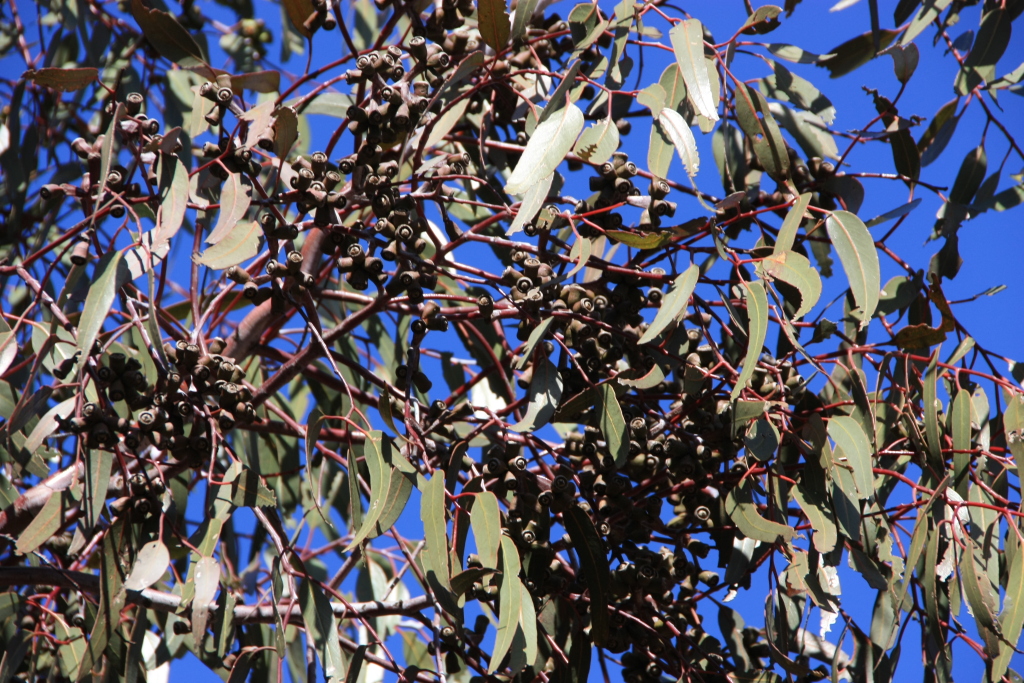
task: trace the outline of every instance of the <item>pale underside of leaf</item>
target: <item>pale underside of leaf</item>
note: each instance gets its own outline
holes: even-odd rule
[[[571,150],[584,126],[584,114],[575,104],[568,103],[558,112],[538,124],[515,168],[509,177],[505,187],[506,191],[511,194],[522,194],[552,173]]]

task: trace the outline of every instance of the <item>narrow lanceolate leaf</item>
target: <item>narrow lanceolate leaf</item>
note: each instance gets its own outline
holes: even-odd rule
[[[1019,643],[1024,622],[1024,546],[1018,539],[1016,533],[1011,531],[1007,536],[1009,540],[1006,550],[1006,556],[1009,565],[1002,610],[999,616],[999,625],[1005,645],[1000,648],[999,656],[995,658],[992,665],[991,680],[999,681],[1015,653],[1009,645]]]
[[[59,530],[63,523],[63,513],[64,509],[61,492],[52,492],[49,498],[26,528],[19,535],[16,542],[17,553],[24,554],[31,552],[48,540]]]
[[[789,541],[796,537],[796,531],[791,527],[768,520],[760,515],[754,502],[748,479],[744,479],[727,494],[724,508],[726,513],[739,530],[745,537],[769,543],[776,543],[780,538],[785,541]]]
[[[520,231],[535,218],[545,202],[554,178],[554,173],[550,173],[546,178],[532,186],[526,191],[515,218],[505,235],[511,235]]]
[[[50,409],[40,418],[26,439],[23,448],[32,455],[58,427],[57,418],[67,419],[74,413],[77,397],[71,397]]]
[[[778,63],[773,63],[774,74],[759,80],[758,85],[760,92],[766,97],[790,103],[799,108],[817,115],[826,124],[830,125],[834,122],[836,111],[831,102],[810,82],[794,74]]]
[[[767,173],[774,179],[781,181],[788,177],[789,165],[789,155],[778,125],[773,117],[767,102],[762,94],[748,85],[736,88],[736,115],[741,127],[750,140],[756,155]]]
[[[810,311],[818,301],[822,290],[822,285],[819,273],[813,267],[805,256],[793,251],[777,252],[761,261],[758,266],[758,273],[767,279],[778,279],[794,287],[801,293],[801,303],[793,318],[798,319]]]
[[[763,283],[759,281],[744,282],[743,285],[747,292],[746,300],[748,321],[748,345],[740,375],[731,393],[731,400],[737,399],[745,386],[752,376],[758,360],[761,354],[767,331],[768,321],[768,305],[766,292]]]
[[[521,0],[517,5],[512,22],[510,36],[512,40],[517,40],[524,36],[530,22],[532,16],[538,7],[540,0]]]
[[[502,50],[507,44],[510,36],[511,28],[510,18],[506,10],[505,0],[478,0],[478,25],[481,38],[485,43],[496,51]]]
[[[804,193],[799,196],[796,202],[787,215],[779,231],[774,248],[774,253],[777,254],[792,249],[799,228],[803,220],[807,208],[812,197],[812,193]]]
[[[106,254],[96,267],[83,309],[78,330],[78,349],[81,353],[80,364],[91,354],[92,348],[112,307],[118,290],[128,280],[128,270],[124,263],[122,253],[117,251]]]
[[[856,215],[845,211],[835,211],[826,219],[826,229],[849,281],[852,294],[859,308],[854,314],[863,321],[862,326],[867,324],[877,307],[881,288],[879,261],[873,238],[864,224]]]
[[[84,502],[85,519],[84,523],[87,529],[94,529],[99,522],[105,503],[113,459],[113,453],[104,449],[89,449],[86,456],[86,496]]]
[[[76,91],[86,87],[96,80],[98,69],[93,67],[73,68],[48,67],[37,70],[28,70],[21,77],[44,87],[50,88],[59,92]]]
[[[306,579],[300,592],[300,601],[305,627],[315,646],[316,651],[323,667],[324,676],[327,681],[340,680],[344,677],[345,668],[340,646],[337,621],[329,600],[312,580]]]
[[[981,550],[976,548],[969,534],[965,534],[963,538],[966,547],[959,553],[959,567],[961,580],[968,605],[977,625],[979,634],[983,640],[986,653],[991,657],[997,656],[1000,650],[1000,625],[996,617],[999,606],[998,594],[993,595],[992,586],[983,566],[979,566],[981,558]]]
[[[488,669],[488,673],[495,673],[510,650],[518,627],[521,610],[520,603],[523,598],[522,591],[522,584],[519,578],[521,566],[519,555],[514,542],[507,536],[500,536],[503,574],[501,580],[499,598],[499,622],[493,652]]]
[[[458,610],[453,597],[450,579],[449,556],[449,545],[447,531],[444,478],[443,473],[438,471],[427,483],[422,492],[421,503],[421,520],[424,525],[425,541],[426,545],[423,556],[424,569],[427,581],[439,603],[446,612],[452,613]]]
[[[970,453],[972,439],[971,416],[971,407],[972,399],[971,392],[961,388],[957,393],[953,401],[950,416],[950,428],[952,433],[954,450],[952,486],[963,499],[967,500],[970,481],[969,477]]]
[[[837,443],[837,461],[840,456],[839,449],[846,458],[845,465],[852,468],[855,485],[862,500],[872,498],[874,494],[871,452],[871,445],[868,437],[858,421],[852,417],[840,415],[830,418],[828,424],[828,435]]]
[[[227,236],[239,221],[243,219],[251,204],[251,194],[252,188],[248,182],[243,182],[241,174],[231,172],[221,192],[220,207],[215,227],[205,240],[209,245],[215,245]]]
[[[515,363],[514,368],[520,371],[528,365],[537,346],[546,336],[548,331],[554,323],[554,317],[548,317],[534,328],[529,337],[523,350],[520,360]]]
[[[131,5],[132,14],[146,38],[162,56],[183,66],[206,66],[206,61],[199,45],[184,27],[170,13],[146,7],[141,0],[132,0]]]
[[[200,254],[194,254],[193,259],[200,264],[216,270],[222,270],[241,263],[255,256],[259,252],[260,239],[263,234],[263,229],[257,221],[242,221],[235,224],[231,231],[223,239]]]
[[[611,456],[615,459],[616,466],[624,466],[629,456],[629,437],[626,431],[626,423],[614,387],[609,381],[599,386],[601,402],[598,408],[600,410],[599,425]]]
[[[585,129],[574,146],[574,153],[586,162],[601,164],[609,160],[611,156],[618,148],[620,140],[619,132],[614,120],[609,116],[593,124]]]
[[[687,89],[687,94],[698,113],[713,121],[718,121],[717,104],[713,97],[711,86],[704,59],[703,27],[699,19],[683,20],[671,29],[670,36],[677,63]]]
[[[941,348],[936,348],[922,378],[922,409],[925,427],[925,438],[929,463],[938,473],[944,470],[944,458],[942,451],[941,435],[938,418],[938,412],[943,408],[938,400],[937,391],[938,370],[937,363]]]
[[[376,524],[383,511],[391,481],[389,468],[384,459],[382,448],[390,448],[390,442],[380,430],[367,433],[365,441],[361,444],[355,444],[349,458],[363,456],[370,476],[370,505],[355,536],[346,549],[347,552],[371,535],[375,530]],[[357,468],[350,465],[349,477],[354,479]]]
[[[838,539],[838,531],[832,510],[823,492],[819,493],[801,481],[796,486],[791,488],[794,499],[807,517],[814,531],[812,541],[816,550],[821,553],[827,553],[834,549]]]
[[[471,514],[471,526],[476,542],[478,555],[483,566],[487,568],[499,569],[498,562],[498,553],[501,534],[500,512],[497,499],[489,490],[476,494]]]
[[[170,555],[166,546],[159,539],[145,544],[139,551],[131,571],[124,584],[125,588],[129,590],[140,591],[158,582],[167,569],[170,562]]]
[[[594,644],[600,646],[605,643],[609,634],[608,619],[608,603],[611,584],[611,577],[605,547],[589,515],[576,505],[572,505],[562,515],[563,524],[569,536],[582,568],[590,600],[591,634]]]
[[[533,431],[538,429],[549,422],[560,401],[562,393],[562,379],[557,369],[548,358],[536,362],[532,379],[528,394],[528,401],[527,412],[521,421],[510,428],[518,432]]]
[[[700,269],[695,263],[675,279],[669,292],[662,300],[660,309],[652,322],[640,339],[638,343],[643,344],[649,343],[654,340],[673,323],[679,321],[685,312],[687,304],[696,286],[700,273]]]
[[[686,172],[691,179],[699,172],[699,157],[695,139],[689,127],[683,118],[675,109],[663,108],[658,115],[657,121],[673,144]]]
[[[509,177],[505,187],[506,192],[513,194],[522,194],[553,172],[573,147],[584,125],[584,114],[575,104],[569,103],[558,111],[538,124],[515,168]]]
[[[647,160],[649,173],[657,177],[664,178],[669,175],[669,170],[674,153],[674,146],[662,127],[657,125],[652,125],[651,128]]]
[[[183,163],[176,155],[160,153],[159,169],[160,201],[157,223],[153,238],[154,244],[162,243],[172,238],[180,228],[184,220],[189,198],[189,177],[188,172]]]

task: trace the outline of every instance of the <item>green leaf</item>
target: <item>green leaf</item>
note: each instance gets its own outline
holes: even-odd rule
[[[184,27],[169,13],[155,9],[148,8],[139,0],[132,0],[131,5],[132,14],[146,38],[163,57],[186,67],[207,66],[205,58],[199,45]]]
[[[909,130],[899,130],[888,136],[896,169],[898,173],[914,181],[918,178],[921,165],[919,152]]]
[[[590,600],[591,636],[595,645],[602,646],[606,643],[609,635],[608,604],[612,583],[605,546],[589,515],[576,505],[571,505],[562,515],[562,522],[569,536],[581,566]]]
[[[159,580],[167,570],[170,560],[170,555],[166,546],[160,540],[154,540],[142,546],[137,555],[131,571],[124,584],[125,589],[136,591],[140,591],[151,586]]]
[[[749,426],[744,437],[744,445],[747,451],[756,459],[761,462],[766,462],[772,458],[778,450],[781,440],[779,432],[772,421],[763,416]]]
[[[971,457],[970,449],[972,440],[971,413],[972,396],[970,391],[960,388],[957,393],[952,403],[949,421],[953,439],[954,456],[952,485],[961,498],[967,500],[970,481],[969,476],[969,468]]]
[[[515,217],[506,235],[511,235],[520,231],[535,218],[545,203],[554,178],[554,171],[548,177],[530,187],[525,193]]]
[[[458,609],[454,599],[450,580],[449,547],[447,531],[444,477],[442,472],[438,470],[426,484],[422,491],[420,516],[424,526],[424,538],[426,545],[423,556],[424,570],[426,580],[442,608],[450,614],[457,613]]]
[[[699,157],[695,139],[691,130],[682,117],[675,109],[663,108],[658,115],[656,121],[673,145],[681,161],[688,176],[692,180],[699,170]]]
[[[717,111],[718,102],[714,100],[704,58],[703,26],[698,19],[689,19],[676,24],[670,31],[670,37],[678,66],[687,89],[687,94],[697,112],[712,121],[717,121],[719,117]]]
[[[736,114],[739,124],[748,137],[756,155],[767,173],[774,179],[782,181],[788,177],[789,167],[789,158],[787,149],[779,127],[772,115],[765,97],[748,85],[736,88]]]
[[[493,651],[488,669],[489,675],[497,671],[502,661],[511,649],[518,626],[521,612],[520,604],[523,599],[521,582],[519,576],[521,565],[517,549],[511,538],[502,535],[500,538],[503,574],[501,580],[499,598],[499,622]]]
[[[1002,611],[999,616],[999,626],[1003,637],[1007,644],[1019,643],[1024,622],[1024,546],[1015,532],[1007,533],[1008,542],[1006,549],[1006,555],[1008,567]],[[991,680],[999,681],[1015,653],[1009,646],[1000,648],[999,654],[992,663]]]
[[[528,432],[538,429],[549,422],[561,398],[562,392],[562,379],[557,369],[548,358],[535,360],[533,376],[528,393],[528,404],[526,413],[521,421],[510,427],[513,431],[522,432]]]
[[[778,279],[794,287],[801,293],[801,305],[792,317],[797,320],[810,311],[820,298],[822,287],[820,276],[805,256],[793,251],[778,252],[760,261],[757,268],[760,276],[768,280]]]
[[[626,431],[626,424],[616,392],[612,383],[606,382],[598,386],[601,398],[599,409],[598,423],[608,447],[609,452],[614,459],[617,467],[624,466],[629,456],[629,437]]]
[[[830,214],[826,221],[826,229],[850,283],[851,292],[860,309],[853,312],[862,322],[862,327],[870,320],[878,304],[880,288],[880,266],[873,238],[862,221],[854,214],[844,211],[837,211]]]
[[[805,482],[806,474],[795,486],[790,489],[794,499],[810,522],[814,532],[812,540],[815,549],[821,553],[831,552],[835,547],[838,540],[838,531],[830,505],[824,492],[816,490]]]
[[[769,104],[769,110],[779,125],[792,135],[796,142],[808,157],[819,157],[836,159],[840,158],[838,147],[832,134],[818,116],[773,102]]]
[[[95,529],[100,519],[105,503],[113,459],[113,453],[104,449],[90,449],[86,455],[86,472],[84,509],[85,513],[84,528],[90,530]]]
[[[575,104],[568,103],[557,112],[538,124],[515,168],[505,184],[505,191],[511,194],[522,194],[552,173],[558,166],[573,147],[584,125],[584,114]]]
[[[618,128],[612,117],[608,116],[586,128],[577,141],[574,148],[574,153],[586,162],[597,164],[602,164],[610,159],[612,155],[619,147],[620,139]]]
[[[673,232],[666,231],[662,232],[646,233],[647,234],[624,230],[606,230],[604,235],[616,242],[621,243],[633,248],[645,250],[658,249],[672,242],[675,236]]]
[[[328,681],[341,680],[345,668],[339,642],[337,621],[330,602],[313,580],[306,579],[300,591],[300,601],[304,625],[315,646],[316,651],[323,667],[324,678]]]
[[[478,0],[478,25],[481,38],[483,42],[498,52],[505,48],[509,40],[511,29],[510,17],[506,10],[505,0]]]
[[[453,593],[457,596],[465,595],[476,583],[481,581],[485,577],[495,573],[496,569],[484,567],[474,567],[458,573],[451,578],[451,586]]]
[[[186,167],[176,155],[160,153],[159,170],[160,200],[156,226],[153,236],[153,244],[159,244],[171,239],[180,228],[184,220],[189,200],[189,176]]]
[[[219,211],[215,227],[205,240],[207,244],[214,245],[227,237],[238,222],[243,220],[251,204],[251,196],[252,186],[247,182],[243,183],[242,175],[238,173],[231,173],[225,183],[221,192]],[[186,199],[187,197],[187,184],[186,186]]]
[[[19,554],[27,554],[33,551],[47,541],[59,530],[63,523],[63,515],[64,509],[61,492],[55,491],[50,493],[49,498],[26,528],[18,535],[15,548]]]
[[[122,252],[112,251],[104,256],[96,267],[81,315],[77,338],[78,342],[77,350],[81,353],[79,363],[83,364],[91,354],[93,345],[100,332],[108,314],[112,309],[117,292],[128,279],[127,268],[124,263]]]
[[[901,84],[907,84],[918,66],[920,56],[919,51],[916,45],[911,44],[904,47],[900,45],[894,45],[885,51],[893,58],[895,75]]]
[[[965,546],[959,554],[959,566],[961,581],[968,604],[973,615],[987,655],[994,658],[1000,651],[1000,625],[996,618],[999,605],[998,594],[993,595],[992,587],[981,561],[981,549],[976,549],[969,534],[963,534]]]
[[[773,252],[778,254],[792,249],[798,231],[801,224],[810,201],[812,197],[812,193],[804,193],[799,196],[794,205],[787,214],[777,236]]]
[[[968,153],[963,160],[948,198],[951,203],[967,205],[973,200],[987,174],[987,157],[984,145],[980,145]]]
[[[770,62],[775,74],[763,78],[758,81],[759,90],[766,97],[790,103],[799,108],[817,115],[826,124],[832,125],[835,117],[836,110],[830,101],[810,82],[794,74],[777,62]]]
[[[548,317],[541,321],[531,332],[522,352],[522,356],[512,367],[517,370],[522,370],[528,365],[537,346],[546,336],[555,321],[554,317]]]
[[[476,494],[471,513],[471,525],[476,542],[478,555],[482,565],[486,568],[498,569],[498,553],[501,534],[500,512],[497,499],[494,494],[488,491]]]
[[[663,87],[660,84],[656,83],[647,86],[637,94],[636,99],[639,104],[649,109],[653,116],[657,116],[659,111],[666,106],[666,100],[667,96]]]
[[[371,534],[375,534],[377,522],[384,509],[391,484],[390,469],[384,459],[383,450],[391,448],[390,439],[379,431],[367,432],[364,442],[355,444],[349,458],[363,456],[370,476],[370,506],[355,536],[346,548],[346,552],[350,551],[365,539],[372,538]],[[357,468],[353,459],[350,463],[349,474],[351,480],[356,479]],[[353,505],[357,505],[358,497],[355,496]],[[355,515],[353,515],[353,525],[355,522]]]
[[[664,178],[668,176],[675,149],[671,140],[660,126],[652,124],[651,128],[647,160],[649,172],[655,177]]]
[[[306,21],[315,13],[315,8],[311,0],[282,0],[282,4],[293,27],[303,38],[310,39],[312,36],[312,30],[306,26]]]
[[[231,483],[231,503],[238,507],[274,507],[278,504],[274,491],[267,487],[263,480],[257,472],[243,465],[239,474]]]
[[[801,64],[814,64],[833,55],[820,55],[809,52],[797,46],[783,43],[772,43],[767,46],[768,50],[776,57],[791,62]]]
[[[36,423],[24,442],[23,448],[31,454],[35,453],[49,436],[58,428],[57,418],[67,419],[73,415],[77,401],[77,397],[72,397],[63,401],[46,412]]]
[[[24,72],[22,78],[31,81],[40,86],[45,87],[61,92],[77,91],[87,87],[95,81],[99,71],[94,67],[70,68],[46,67],[37,70],[33,69]]]
[[[530,21],[538,6],[540,0],[521,0],[518,4],[512,23],[510,36],[513,41],[518,41],[524,36],[529,25]]]
[[[747,314],[749,322],[748,333],[748,344],[741,373],[731,393],[731,399],[736,400],[752,376],[761,354],[767,332],[768,320],[768,305],[766,292],[763,283],[759,281],[741,283],[746,291]]]
[[[994,66],[1004,53],[1010,41],[1012,16],[1010,12],[1000,6],[996,7],[985,13],[971,49],[964,63],[965,67],[975,67]]]
[[[900,45],[903,46],[909,45],[921,32],[931,25],[943,10],[950,4],[952,0],[926,0],[922,5],[900,40]]]
[[[570,260],[574,262],[573,266],[564,277],[565,280],[570,279],[586,266],[591,256],[593,248],[593,240],[583,237],[579,237],[574,243],[569,256]]]
[[[891,220],[907,215],[919,206],[923,200],[920,197],[910,202],[902,205],[892,210],[875,217],[866,222],[865,226],[869,228],[879,225]]]
[[[259,252],[260,240],[264,232],[258,221],[241,221],[236,223],[228,235],[199,255],[193,255],[193,259],[199,264],[217,270],[222,270],[241,263],[255,256]]]
[[[929,464],[938,472],[943,471],[944,458],[942,454],[942,445],[938,419],[938,412],[942,409],[937,397],[937,382],[938,374],[937,363],[939,356],[940,348],[936,348],[927,367],[922,379],[922,409],[925,426],[925,435]]]
[[[745,537],[768,543],[775,543],[781,538],[787,542],[793,540],[796,536],[796,532],[792,527],[767,520],[760,515],[754,502],[748,479],[744,478],[726,495],[724,511]]]
[[[829,55],[824,56],[817,61],[817,65],[829,69],[831,78],[837,78],[852,72],[870,61],[876,56],[875,47],[875,38],[872,32],[867,32],[849,40],[829,51]],[[899,32],[894,30],[882,29],[878,32],[879,44],[879,49],[887,48],[895,39]]]
[[[643,344],[649,343],[654,340],[673,323],[678,322],[684,313],[690,298],[693,293],[700,275],[700,270],[697,265],[692,264],[689,268],[678,276],[674,281],[670,290],[663,298],[660,309],[652,322],[640,339],[638,343]]]
[[[850,416],[840,415],[828,419],[828,434],[837,444],[836,460],[841,461],[841,455],[845,455],[847,465],[852,468],[855,485],[862,500],[871,499],[874,494],[874,476],[872,471],[871,442],[858,421]]]

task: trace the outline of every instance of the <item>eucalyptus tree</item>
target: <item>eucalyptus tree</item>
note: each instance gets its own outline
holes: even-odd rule
[[[226,680],[585,681],[889,680],[901,663],[933,681],[951,681],[953,656],[975,658],[987,681],[1010,680],[1024,617],[1024,562],[1017,458],[1024,456],[1022,368],[988,346],[1001,340],[972,337],[944,291],[960,270],[960,231],[979,215],[1011,210],[1024,199],[1014,121],[1022,69],[1000,63],[1024,2],[899,1],[891,17],[870,0],[870,24],[858,28],[834,14],[835,47],[823,55],[769,37],[807,5],[747,7],[747,20],[716,37],[706,27],[717,8],[652,2],[557,4],[538,0],[388,0],[183,3],[12,0],[0,7],[3,108],[0,138],[3,315],[0,319],[0,614],[3,680],[154,679],[189,652]],[[853,72],[876,59],[896,76],[867,90],[872,118],[839,126],[829,92],[861,86]],[[949,89],[951,100],[933,114],[901,98],[915,73]],[[845,561],[875,605],[866,624],[845,612],[839,574]],[[940,156],[964,121],[983,121],[981,137],[963,160]],[[923,224],[936,247],[897,254],[894,237]],[[861,211],[881,191],[903,200],[874,219]],[[732,598],[755,602],[756,621],[746,624]],[[941,206],[935,219],[918,208],[924,199]]]

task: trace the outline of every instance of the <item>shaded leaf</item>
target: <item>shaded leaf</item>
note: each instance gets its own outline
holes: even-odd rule
[[[758,265],[758,274],[767,279],[778,279],[794,287],[801,293],[801,303],[798,309],[793,315],[793,319],[798,319],[810,311],[818,301],[822,290],[822,285],[820,276],[805,256],[793,251],[782,251],[774,254],[760,261]]]
[[[533,353],[538,343],[545,338],[555,319],[551,316],[541,321],[532,331],[524,347],[521,358],[513,366],[514,369],[521,370],[527,366],[532,358]]]
[[[122,252],[112,251],[104,256],[96,267],[83,309],[77,336],[78,344],[77,348],[80,353],[80,364],[92,353],[92,348],[112,307],[118,290],[128,280],[128,270],[123,261]]]
[[[508,44],[511,30],[511,24],[504,0],[478,0],[478,25],[481,38],[485,44],[499,52]]]
[[[599,407],[598,425],[602,432],[610,454],[614,459],[617,467],[624,466],[629,456],[629,437],[626,431],[626,424],[616,392],[612,383],[606,382],[598,386],[601,398],[601,403]]]
[[[616,242],[622,243],[634,248],[647,250],[652,249],[657,249],[671,243],[674,237],[674,233],[666,231],[664,232],[644,233],[622,230],[605,230],[606,236]]]
[[[761,94],[749,86],[744,85],[736,90],[736,115],[741,127],[749,138],[755,153],[765,170],[772,178],[781,181],[788,177],[789,167],[789,158],[785,143],[778,125],[772,115],[767,102]]]
[[[829,51],[829,55],[821,58],[817,61],[817,65],[827,68],[830,72],[830,78],[836,78],[848,74],[872,60],[875,56],[874,37],[872,32],[866,32],[849,40]],[[881,29],[878,36],[880,49],[887,48],[895,39],[899,32],[894,30]]]
[[[764,96],[785,102],[789,102],[799,108],[817,115],[826,124],[832,124],[836,114],[836,110],[832,104],[812,83],[794,74],[777,62],[772,62],[774,74],[763,78],[758,81],[759,90]]]
[[[307,39],[311,38],[312,32],[305,22],[314,14],[315,10],[312,0],[282,0],[282,5],[285,10],[294,30],[303,37]]]
[[[189,200],[189,177],[188,172],[181,160],[175,155],[161,153],[159,167],[160,200],[157,222],[153,237],[153,244],[159,244],[171,239],[180,228],[184,220]]]
[[[494,494],[488,491],[476,494],[471,514],[471,524],[476,542],[478,555],[484,568],[498,569],[498,553],[501,534],[500,512],[497,499]]]
[[[312,579],[303,580],[299,596],[304,623],[308,633],[315,645],[316,652],[322,664],[324,676],[327,681],[339,680],[344,676],[345,667],[340,646],[337,621],[330,602]]]
[[[205,241],[211,245],[215,245],[229,235],[238,222],[244,219],[251,204],[251,195],[252,187],[247,182],[243,183],[241,174],[231,173],[225,183],[221,193],[220,204],[217,221],[213,230],[207,237]]]
[[[562,522],[569,536],[583,571],[590,600],[591,636],[595,645],[600,646],[606,644],[609,634],[608,609],[611,586],[611,580],[605,546],[589,515],[576,505],[572,505],[562,514]]]
[[[535,363],[533,376],[528,393],[528,404],[526,413],[521,421],[510,427],[513,431],[522,432],[533,431],[541,427],[549,422],[561,398],[562,390],[562,379],[557,369],[548,358],[542,360]]]
[[[206,60],[199,45],[183,26],[170,14],[160,10],[148,8],[139,0],[131,0],[132,14],[146,38],[162,56],[183,66],[206,66]]]
[[[522,565],[514,542],[508,536],[500,536],[502,563],[502,574],[499,597],[499,622],[493,651],[487,673],[494,673],[510,650],[519,624],[520,604],[523,599],[522,586],[518,576]]]
[[[425,536],[424,563],[425,576],[430,587],[442,608],[449,613],[457,613],[458,609],[453,597],[450,579],[449,556],[449,545],[447,533],[444,474],[437,471],[433,477],[427,482],[422,491],[420,516],[423,523]]]
[[[554,171],[545,178],[527,189],[514,219],[505,235],[511,235],[520,231],[537,216],[547,198],[554,176]]]
[[[767,520],[759,514],[753,499],[749,481],[744,478],[726,496],[724,511],[745,537],[768,543],[776,543],[780,538],[784,541],[792,541],[796,536],[796,532],[792,527]]]
[[[52,492],[49,497],[29,524],[18,536],[15,547],[18,553],[27,554],[33,551],[47,541],[59,530],[63,523],[63,515],[64,507],[62,501],[62,494],[58,492]]]
[[[852,469],[856,487],[862,500],[872,499],[874,492],[874,478],[872,470],[871,442],[858,421],[852,417],[841,415],[828,419],[828,434],[837,445],[836,456],[837,461],[841,461],[841,456],[845,456],[847,465]]]

